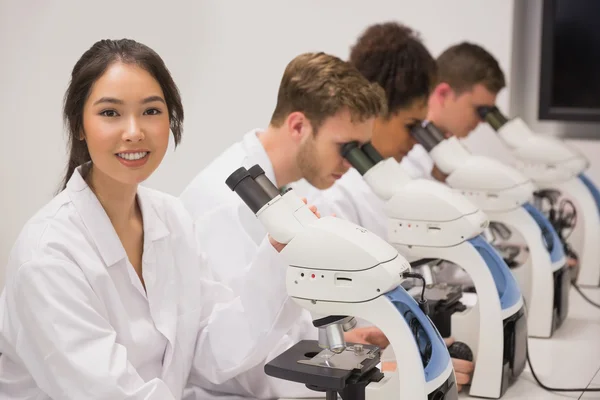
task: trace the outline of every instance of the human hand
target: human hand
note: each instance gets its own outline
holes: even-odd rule
[[[367,327],[356,328],[348,332],[343,333],[347,342],[365,344],[369,344],[374,345],[378,347],[383,350],[389,345],[389,341],[387,338],[379,328],[373,326]]]
[[[454,368],[457,386],[458,391],[461,392],[464,385],[468,385],[471,381],[471,377],[474,370],[474,363],[463,359],[452,358],[453,368]],[[454,338],[445,338],[444,340],[447,347],[451,346],[454,342]]]
[[[444,182],[446,181],[448,175],[444,174],[436,165],[434,165],[431,172],[432,177],[436,179],[437,181]]]

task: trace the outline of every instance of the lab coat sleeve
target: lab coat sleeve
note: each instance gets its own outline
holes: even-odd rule
[[[194,225],[197,242],[204,251],[207,268],[203,275],[211,275],[218,281],[229,287],[242,298],[252,298],[252,293],[247,290],[247,280],[253,275],[248,271],[255,271],[257,266],[262,267],[267,280],[259,282],[261,285],[275,282],[277,274],[273,274],[268,268],[283,274],[287,267],[284,261],[265,240],[265,230],[247,206],[239,201],[232,204],[225,204],[199,217]],[[265,376],[264,365],[300,340],[317,339],[317,331],[312,324],[312,320],[308,311],[302,311],[303,315],[281,339],[271,344],[268,354],[260,363],[224,382],[216,384],[201,376],[198,369],[190,376],[190,390],[231,393],[260,399],[284,397],[310,397],[315,392],[309,391],[304,385]],[[252,300],[263,303],[255,307],[264,308],[270,306],[268,302],[271,289],[265,285],[261,293]],[[207,398],[198,393],[197,398]]]
[[[243,398],[262,399],[295,398],[309,398],[322,397],[322,393],[316,392],[309,389],[303,384],[267,376],[264,371],[266,364],[301,340],[317,340],[317,331],[312,324],[312,319],[308,311],[304,311],[305,315],[300,322],[296,324],[284,339],[274,343],[270,353],[262,362],[221,385],[216,385],[209,382],[199,382],[197,376],[194,382],[186,388],[189,400],[210,398],[206,393],[221,393],[221,397],[226,393],[243,396]]]
[[[244,387],[252,398],[263,399],[294,398],[322,398],[322,393],[316,392],[307,388],[304,384],[272,377],[266,376],[264,369],[266,364],[290,348],[301,340],[318,340],[318,332],[312,323],[312,318],[309,312],[304,310],[300,321],[298,321],[292,330],[283,339],[273,344],[271,351],[266,360],[246,373],[242,374],[237,377],[238,382]]]
[[[127,359],[127,350],[116,342],[116,333],[103,314],[104,306],[93,291],[79,267],[64,257],[46,255],[21,265],[10,288],[8,301],[13,302],[14,316],[20,323],[16,351],[28,369],[36,383],[51,399],[125,399],[166,400],[174,398],[166,384],[157,378],[145,383]]]
[[[229,287],[213,281],[203,280],[201,291],[206,294],[203,298],[204,303],[201,327],[197,340],[195,355],[190,376],[190,384],[207,382],[220,384],[264,362],[276,343],[281,340],[302,315],[302,309],[287,295],[285,282],[286,266],[266,237],[259,246],[255,257],[244,273],[236,278],[232,285],[238,288],[235,292]]]

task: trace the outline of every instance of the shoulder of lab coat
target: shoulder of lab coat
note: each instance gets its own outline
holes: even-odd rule
[[[309,204],[314,204],[322,215],[329,215],[334,214],[338,217],[347,220],[365,228],[379,236],[385,238],[387,237],[387,220],[384,210],[385,203],[375,194],[356,169],[352,168],[341,177],[333,186],[325,190],[319,190],[313,187],[308,190],[305,195]]]
[[[195,176],[179,197],[193,220],[196,239],[202,245],[207,262],[216,279],[230,285],[234,278],[244,274],[251,266],[256,257],[272,258],[270,265],[274,262],[279,262],[280,270],[285,270],[285,263],[268,243],[262,244],[268,233],[252,212],[243,202],[236,193],[230,190],[225,183],[228,176],[242,166],[248,167],[259,163],[267,172],[273,170],[270,162],[256,135],[258,129],[246,133],[243,140],[232,145]]]
[[[271,163],[258,137],[259,129],[255,129],[246,133],[241,141],[234,143],[198,173],[182,192],[179,197],[188,212],[194,220],[216,209],[237,204],[241,202],[236,194],[229,189],[225,182],[229,175],[242,166],[248,168],[258,163],[264,169],[267,176],[275,183],[275,179]]]
[[[10,257],[5,291],[1,299],[2,314],[2,341],[14,344],[6,353],[22,361],[41,389],[53,398],[126,398],[138,396],[149,399],[173,399],[170,388],[157,378],[145,383],[128,361],[126,351],[117,341],[117,334],[109,322],[107,304],[116,306],[102,297],[111,295],[105,264],[97,262],[101,254],[105,260],[116,261],[123,253],[103,241],[103,254],[94,244],[95,238],[116,235],[113,231],[101,234],[85,224],[65,190],[28,222],[19,237]],[[271,349],[273,343],[287,332],[299,314],[298,309],[285,294],[284,271],[274,270],[269,262],[262,262],[248,272],[251,279],[246,280],[244,290],[237,296],[226,286],[206,279],[205,266],[195,240],[191,219],[177,198],[141,187],[137,195],[156,212],[157,222],[162,222],[171,233],[168,245],[156,247],[155,252],[166,252],[173,257],[173,270],[169,274],[170,284],[176,284],[175,297],[163,300],[176,304],[173,317],[182,336],[177,335],[175,347],[181,357],[189,357],[188,367],[177,374],[179,378],[198,375],[210,382],[222,382],[262,362]],[[101,205],[97,202],[88,204],[86,210],[99,216]],[[258,278],[268,274],[272,277],[268,284]],[[190,349],[186,343],[196,343]]]
[[[198,173],[182,192],[179,198],[188,212],[194,220],[205,214],[223,206],[231,202],[232,193],[225,183],[227,177],[243,164],[245,153],[241,143],[235,143]]]

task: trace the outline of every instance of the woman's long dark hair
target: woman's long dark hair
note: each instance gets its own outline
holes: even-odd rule
[[[69,156],[66,172],[61,185],[61,191],[65,188],[75,169],[80,165],[91,160],[86,141],[80,139],[84,138],[83,124],[83,113],[85,102],[89,96],[92,85],[99,79],[110,65],[116,62],[136,65],[148,71],[159,83],[164,95],[169,114],[170,128],[174,136],[176,146],[181,141],[184,113],[180,93],[169,71],[158,54],[149,47],[130,39],[122,39],[118,40],[102,40],[97,42],[81,56],[73,69],[69,86],[65,94],[64,101],[63,117],[68,130]]]

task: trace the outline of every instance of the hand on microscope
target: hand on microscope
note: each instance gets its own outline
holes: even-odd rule
[[[344,333],[345,338],[346,342],[354,343],[375,345],[376,346],[383,350],[389,345],[389,341],[387,338],[379,328],[372,326],[365,327],[355,328],[350,331]]]
[[[377,346],[383,350],[389,345],[389,341],[382,331],[375,326],[356,328],[344,334],[347,342],[354,343],[369,344]],[[452,358],[453,365],[457,382],[457,388],[460,393],[463,386],[470,383],[472,374],[474,370],[474,366],[473,362],[458,358]],[[396,367],[396,362],[383,362],[382,367],[382,371],[394,371]],[[452,337],[444,339],[446,346],[450,347],[456,342]]]
[[[571,268],[576,268],[578,265],[578,259],[572,257],[568,257],[566,261],[567,266]]]
[[[470,383],[472,374],[474,370],[474,366],[473,362],[464,359],[454,358],[453,356],[452,361],[455,372],[456,380],[457,384],[457,388],[459,392],[461,391],[463,386]],[[446,338],[444,340],[448,348],[453,345],[455,341],[452,337]]]
[[[276,241],[272,238],[270,234],[269,233],[268,237],[271,244],[275,249],[278,252],[280,252],[285,248],[286,244],[280,243]],[[307,207],[319,218],[321,217],[320,213],[318,211],[316,206],[312,205],[311,205]],[[302,201],[306,204],[307,204],[307,199],[302,197]]]
[[[444,174],[434,163],[433,169],[432,167],[431,173],[432,177],[438,181],[443,182],[445,182],[447,178],[448,175]]]

